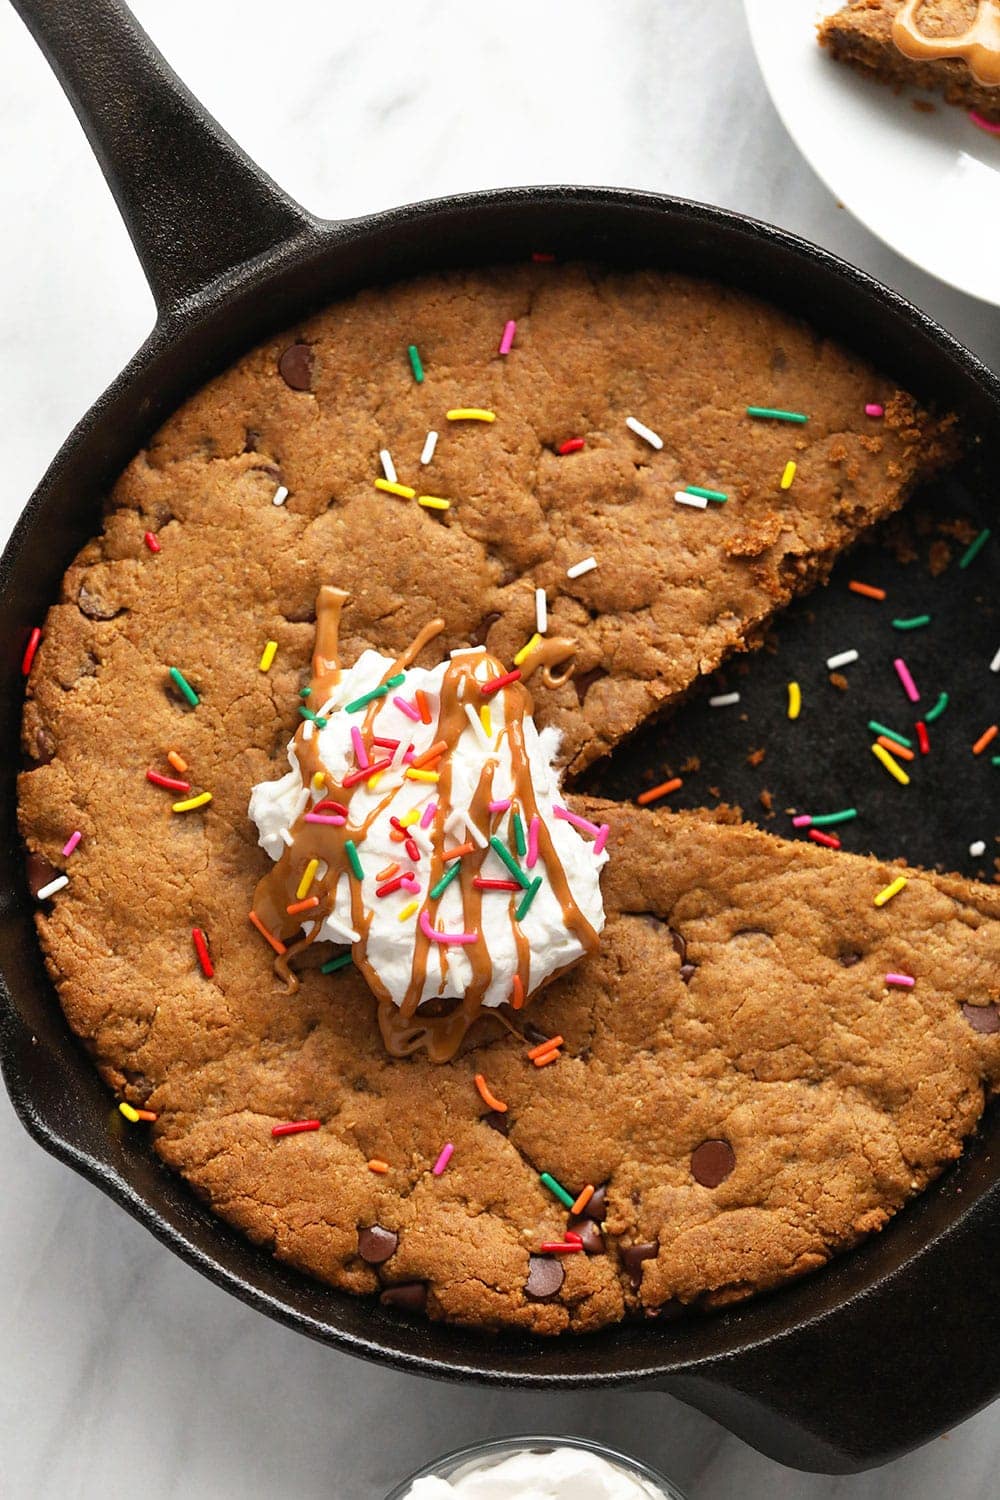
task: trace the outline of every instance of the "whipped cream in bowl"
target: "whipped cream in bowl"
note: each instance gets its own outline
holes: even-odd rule
[[[276,969],[294,987],[290,957],[315,941],[345,945],[379,1001],[379,1020],[389,1050],[399,1055],[424,1047],[439,1060],[452,1055],[482,1008],[522,1007],[544,984],[596,947],[605,921],[599,875],[607,859],[607,830],[579,817],[564,803],[555,764],[558,733],[535,728],[530,695],[519,671],[509,670],[481,647],[460,649],[430,668],[412,664],[442,626],[435,620],[398,659],[367,649],[350,668],[340,671],[335,632],[344,596],[327,588],[320,593],[312,686],[300,709],[303,721],[290,742],[288,774],[253,787],[249,811],[274,868],[257,887],[253,918],[277,952]]]
[[[630,1458],[606,1447],[580,1439],[520,1438],[492,1442],[460,1451],[434,1463],[398,1487],[386,1500],[683,1500],[682,1494],[668,1481]]]

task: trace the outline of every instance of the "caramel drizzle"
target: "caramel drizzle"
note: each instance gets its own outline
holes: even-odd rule
[[[550,689],[560,688],[571,680],[574,670],[573,658],[577,649],[577,640],[568,637],[555,636],[544,638],[530,653],[521,666],[522,678],[529,679],[541,669],[541,678],[544,686]],[[566,670],[557,676],[550,669],[567,661],[570,663]]]
[[[906,56],[914,60],[927,60],[951,58],[963,59],[978,82],[987,87],[1000,87],[1000,3],[996,0],[980,0],[974,21],[966,31],[954,36],[930,37],[920,29],[917,17],[925,0],[905,0],[903,7],[893,21],[892,36],[896,47]]]
[[[349,596],[346,592],[329,585],[324,585],[320,588],[316,608],[316,632],[311,671],[311,695],[316,705],[322,705],[340,680],[341,674],[339,644],[339,632],[342,610]]]

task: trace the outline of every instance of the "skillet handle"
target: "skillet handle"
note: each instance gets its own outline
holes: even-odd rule
[[[46,56],[84,128],[119,207],[146,274],[161,321],[166,321],[192,296],[228,272],[314,227],[316,222],[252,162],[185,87],[120,0],[12,0],[15,7]]]

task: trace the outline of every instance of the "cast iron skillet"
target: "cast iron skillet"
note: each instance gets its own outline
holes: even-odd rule
[[[157,324],[144,346],[70,436],[29,503],[0,564],[3,753],[0,841],[12,877],[0,892],[3,1072],[18,1115],[39,1144],[89,1178],[203,1274],[270,1316],[340,1349],[425,1375],[514,1386],[660,1388],[696,1405],[769,1454],[798,1467],[843,1472],[869,1467],[920,1443],[969,1414],[1000,1391],[1000,1192],[991,1158],[995,1121],[973,1142],[959,1166],[873,1241],[803,1283],[716,1316],[670,1324],[637,1323],[559,1342],[482,1337],[406,1318],[314,1284],[278,1264],[217,1221],[121,1122],[86,1056],[68,1032],[36,942],[15,827],[15,786],[22,690],[18,663],[27,632],[44,614],[76,549],[99,528],[102,493],[149,434],[187,395],[254,343],[308,311],[362,285],[434,268],[521,259],[540,248],[570,257],[692,270],[753,291],[834,333],[917,391],[961,412],[972,431],[1000,432],[1000,381],[928,318],[854,268],[780,231],[717,209],[638,192],[560,187],[487,192],[414,205],[350,222],[319,222],[281,193],[204,113],[116,0],[14,0],[73,102],[122,210],[157,302]]]

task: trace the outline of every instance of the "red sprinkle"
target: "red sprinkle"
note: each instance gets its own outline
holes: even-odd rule
[[[36,626],[31,632],[23,655],[21,669],[24,676],[29,674],[39,645],[42,637],[42,629]]]
[[[408,857],[415,862],[419,862],[421,855],[420,848],[412,837],[406,837],[404,847]]]
[[[585,446],[585,440],[582,438],[573,438],[566,441],[559,446],[557,450],[558,454],[563,456],[583,450]]]
[[[150,551],[155,554],[161,552],[161,545],[153,532],[146,531],[144,535],[144,541]]]
[[[382,898],[401,888],[405,880],[410,878],[408,874],[401,874],[388,880],[382,885],[376,888],[376,896]]]
[[[503,675],[480,684],[480,691],[483,696],[490,696],[504,687],[521,679],[522,674],[520,669],[515,669]]]
[[[322,1127],[319,1120],[312,1119],[285,1123],[274,1126],[272,1130],[272,1137],[278,1138],[318,1130]]]
[[[553,263],[556,259],[556,254],[549,252],[533,251],[531,258],[534,263]]]
[[[192,938],[200,966],[206,978],[212,978],[214,974],[214,967],[211,960],[205,937],[201,929],[194,927],[192,931]]]
[[[146,770],[146,779],[156,786],[173,791],[184,792],[190,791],[191,783],[178,779],[164,776],[151,769]]]
[[[541,1253],[568,1253],[581,1252],[583,1248],[582,1241],[577,1238],[572,1241],[556,1242],[543,1242],[540,1247]]]
[[[476,876],[473,881],[473,887],[484,890],[507,891],[513,892],[520,890],[521,886],[517,882],[508,880],[485,878]]]
[[[375,746],[394,752],[398,749],[400,741],[397,739],[373,737],[372,742]]]
[[[332,799],[326,798],[317,803],[309,809],[314,813],[327,813],[339,816],[347,817],[349,811],[347,805]]]
[[[921,721],[916,721],[915,726],[920,750],[922,754],[928,754],[930,749],[930,744],[928,731],[925,722]]]
[[[832,849],[841,849],[842,845],[840,840],[837,836],[825,833],[817,829],[811,828],[809,831],[809,837],[819,844]]]
[[[353,771],[341,779],[341,785],[345,788],[352,787],[386,769],[391,765],[391,759],[387,758],[373,763],[367,767]]]

